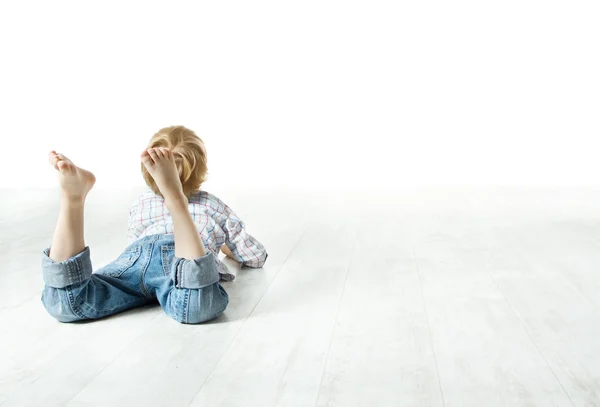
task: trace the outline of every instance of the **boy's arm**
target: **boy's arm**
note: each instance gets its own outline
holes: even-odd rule
[[[229,208],[227,208],[227,217],[222,226],[226,236],[226,240],[221,249],[226,255],[241,263],[243,267],[259,268],[263,266],[266,261],[268,254],[264,246],[257,240],[246,232],[244,222]]]

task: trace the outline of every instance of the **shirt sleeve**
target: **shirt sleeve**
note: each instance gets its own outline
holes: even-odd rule
[[[261,268],[266,261],[268,254],[264,246],[252,236],[246,232],[244,222],[228,207],[226,207],[225,215],[227,216],[222,226],[226,236],[225,243],[233,255],[235,260],[242,263],[242,267]]]

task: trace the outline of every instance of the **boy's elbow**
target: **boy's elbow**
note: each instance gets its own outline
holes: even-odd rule
[[[257,268],[262,268],[264,265],[268,257],[268,253],[265,251],[254,259],[244,262],[243,265],[244,267]]]
[[[261,268],[263,267],[268,257],[268,253],[265,251],[262,256],[261,255],[259,262],[259,266],[257,267]]]

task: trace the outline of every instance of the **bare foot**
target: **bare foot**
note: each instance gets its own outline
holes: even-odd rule
[[[77,166],[65,156],[53,150],[48,155],[50,164],[58,171],[60,185],[64,197],[68,199],[79,200],[83,200],[94,185],[96,180],[94,174]]]
[[[179,200],[185,200],[182,186],[172,152],[167,148],[162,147],[160,148],[151,148],[144,151],[141,156],[141,161],[149,173],[153,178],[166,201]]]

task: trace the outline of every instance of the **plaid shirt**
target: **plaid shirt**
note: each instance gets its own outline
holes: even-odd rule
[[[245,224],[225,203],[215,196],[205,191],[201,191],[189,197],[189,211],[206,248],[214,253],[220,275],[222,280],[232,281],[235,277],[218,257],[222,245],[226,244],[233,255],[235,260],[242,263],[242,267],[261,268],[264,264],[268,255],[263,245],[245,231]],[[128,227],[128,244],[149,235],[160,234],[173,234],[173,221],[163,198],[149,191],[140,196],[130,209]]]

